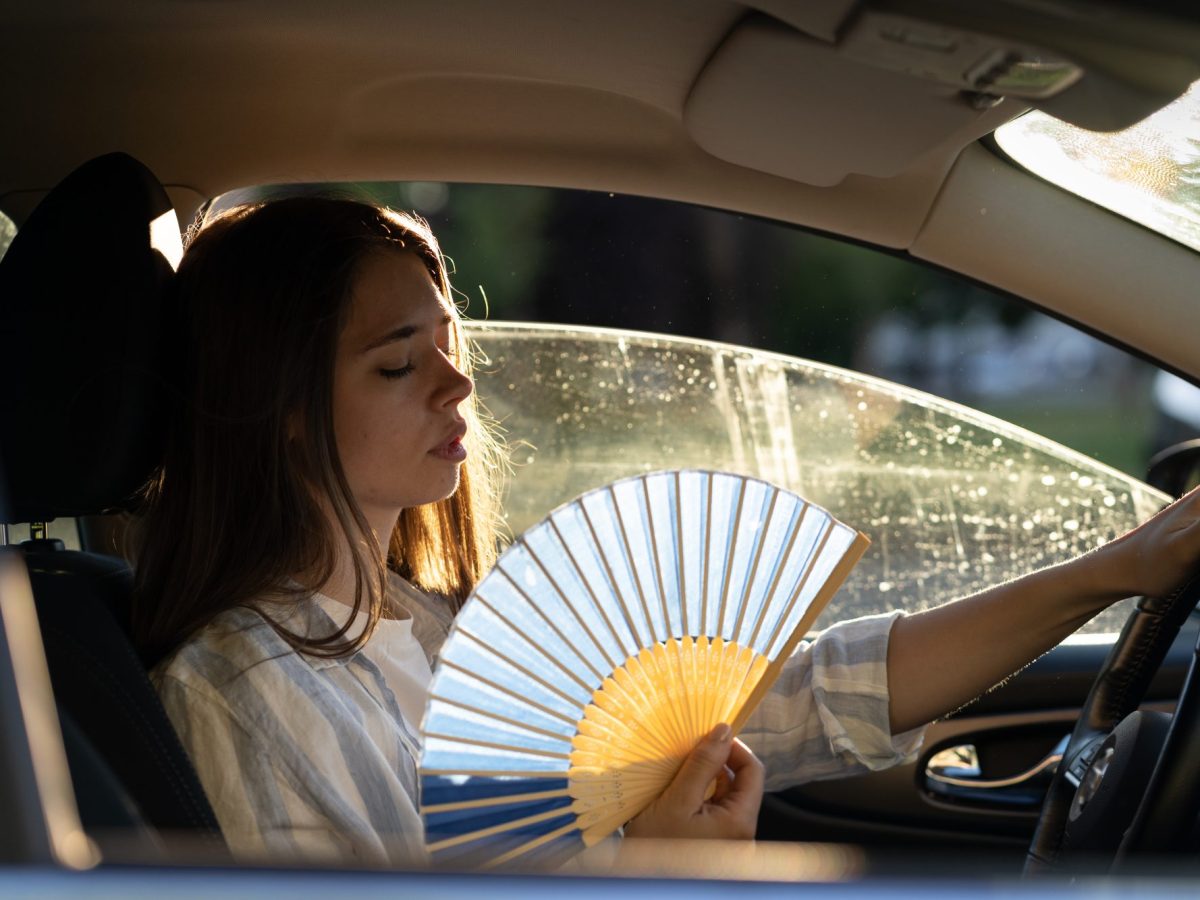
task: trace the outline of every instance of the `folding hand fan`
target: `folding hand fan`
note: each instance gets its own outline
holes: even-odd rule
[[[466,602],[440,655],[423,724],[420,806],[433,859],[495,863],[558,860],[609,835],[661,795],[694,745],[719,722],[738,730],[775,680],[787,658],[866,548],[867,538],[801,498],[757,479],[703,471],[668,471],[627,479],[587,493],[552,513],[511,545]]]

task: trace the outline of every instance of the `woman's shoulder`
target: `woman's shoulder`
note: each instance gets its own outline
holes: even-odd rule
[[[150,677],[157,685],[169,679],[189,686],[215,689],[217,693],[225,693],[234,682],[270,678],[276,670],[321,668],[327,661],[307,657],[299,652],[282,636],[260,608],[253,606],[239,606],[224,611],[192,635],[155,667]],[[301,600],[280,606],[278,613],[271,612],[276,622],[294,633],[318,634],[333,628],[327,615],[312,600]]]
[[[213,777],[237,779],[246,753],[261,753],[298,772],[313,764],[313,754],[326,756],[339,745],[340,735],[362,735],[370,698],[352,675],[347,678],[342,659],[317,658],[297,651],[273,626],[267,616],[301,636],[310,622],[314,629],[328,627],[329,618],[311,597],[278,609],[243,607],[226,610],[194,634],[151,672],[151,680],[168,716],[186,748],[196,756],[207,756],[223,772]]]

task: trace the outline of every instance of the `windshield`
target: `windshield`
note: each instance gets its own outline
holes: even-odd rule
[[[1020,165],[1061,187],[1200,251],[1200,82],[1196,82],[1181,98],[1139,123],[1116,133],[1088,132],[1040,112],[1029,113],[1001,127],[994,135],[1001,148]]]

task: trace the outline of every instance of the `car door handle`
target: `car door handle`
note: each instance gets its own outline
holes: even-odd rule
[[[924,772],[926,789],[934,795],[959,802],[977,805],[1009,808],[1018,807],[1033,807],[1040,804],[1046,788],[1065,752],[1069,736],[1065,736],[1042,760],[1026,770],[1008,777],[990,779],[982,777],[977,750],[973,744],[962,744],[938,752],[929,759]]]

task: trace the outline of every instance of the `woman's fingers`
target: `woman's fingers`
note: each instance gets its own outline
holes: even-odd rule
[[[711,795],[707,798],[710,803],[719,803],[729,792],[733,780],[734,774],[727,764],[718,775],[712,785]]]
[[[705,800],[710,784],[722,773],[733,743],[732,731],[727,724],[719,724],[691,752],[662,796],[662,802],[691,811],[697,810]]]
[[[740,816],[749,818],[752,823],[756,821],[762,798],[765,778],[763,765],[748,747],[739,740],[733,740],[726,766],[733,772],[732,782],[727,792],[719,802],[723,807]]]
[[[718,726],[692,751],[662,796],[626,826],[626,837],[641,837],[749,839],[754,837],[763,786],[763,766],[746,746],[733,738],[729,726]],[[707,797],[715,781],[715,790]]]
[[[1129,593],[1160,597],[1168,595],[1182,584],[1200,568],[1200,489],[1195,489],[1112,543],[1112,559],[1118,564],[1114,576],[1121,585],[1132,579]]]

